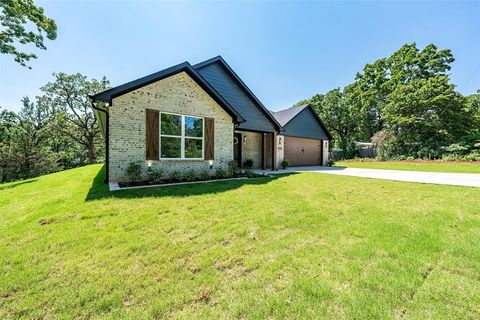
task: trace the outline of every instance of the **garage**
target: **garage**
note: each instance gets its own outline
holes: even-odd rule
[[[279,137],[279,144],[278,153],[280,154],[279,158],[288,160],[290,166],[313,166],[326,165],[328,160],[328,155],[329,143],[332,139],[331,135],[312,107],[309,104],[301,106],[295,107],[272,113],[282,127]]]
[[[322,165],[322,140],[293,137],[285,136],[284,147],[284,159],[288,160],[290,166],[315,166]]]

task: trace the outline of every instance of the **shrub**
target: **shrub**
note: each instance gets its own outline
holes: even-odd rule
[[[133,181],[137,181],[140,179],[142,172],[142,165],[138,162],[130,162],[126,170],[126,174],[132,182]]]
[[[174,181],[181,181],[183,178],[182,172],[178,170],[175,170],[170,173],[170,178]]]
[[[288,160],[284,159],[281,163],[282,170],[283,169],[287,169],[289,165],[289,164]]]
[[[200,172],[199,176],[201,180],[209,180],[210,178],[210,173],[208,169],[202,169]]]
[[[331,167],[332,166],[336,163],[335,162],[333,159],[329,159],[327,162],[327,166]]]
[[[228,162],[228,172],[230,176],[237,176],[239,173],[239,169],[238,165],[236,161],[233,160]]]
[[[149,167],[147,171],[148,176],[150,180],[157,183],[161,181],[164,176],[164,169],[162,168],[155,168]]]
[[[215,174],[216,178],[224,178],[228,175],[227,174],[226,170],[222,167],[217,167],[215,170]]]
[[[186,171],[184,175],[185,180],[188,181],[193,181],[195,180],[197,175],[196,174],[196,173],[194,169],[189,169],[191,170]]]
[[[244,168],[247,169],[252,169],[254,164],[253,160],[252,159],[248,159],[246,160],[245,160],[244,164]]]

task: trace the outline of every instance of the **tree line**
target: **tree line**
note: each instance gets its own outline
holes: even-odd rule
[[[41,175],[82,165],[95,163],[104,158],[104,145],[97,122],[94,116],[88,96],[109,88],[109,82],[105,77],[100,80],[90,79],[78,73],[70,75],[62,73],[53,73],[54,80],[41,87],[41,95],[32,100],[28,97],[22,98],[22,107],[18,113],[4,109],[0,111],[0,182],[4,182],[35,177]]]
[[[448,158],[472,160],[480,160],[480,90],[469,96],[464,96],[455,90],[455,86],[451,81],[449,74],[454,58],[450,50],[439,50],[433,43],[421,50],[413,43],[403,46],[389,57],[379,59],[365,66],[362,71],[356,74],[355,81],[342,89],[336,88],[324,94],[317,94],[310,98],[296,103],[294,107],[307,103],[311,104],[333,134],[336,146],[342,150],[344,159],[354,157],[357,151],[354,141],[373,142],[376,147],[378,157],[386,159],[427,158]]]

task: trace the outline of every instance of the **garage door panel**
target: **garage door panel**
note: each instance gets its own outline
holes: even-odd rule
[[[321,165],[321,154],[322,142],[321,140],[292,137],[285,136],[284,155],[284,159],[288,160],[291,166],[304,166]]]

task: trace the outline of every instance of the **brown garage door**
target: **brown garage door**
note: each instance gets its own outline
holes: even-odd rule
[[[285,136],[284,155],[284,159],[289,161],[290,166],[304,166],[321,165],[322,161],[321,156],[322,140],[291,137]]]

